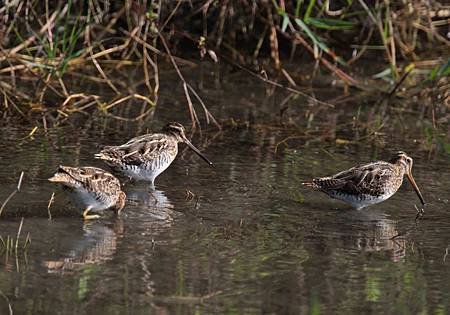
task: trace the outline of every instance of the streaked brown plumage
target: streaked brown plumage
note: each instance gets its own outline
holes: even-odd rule
[[[423,197],[412,175],[412,170],[413,160],[403,152],[399,151],[390,162],[379,161],[358,166],[349,169],[329,177],[316,178],[311,181],[303,183],[305,186],[320,190],[333,198],[347,202],[357,209],[361,209],[367,206],[381,202],[391,197],[399,189],[402,184],[404,175],[407,176],[414,189],[423,205],[425,204]]]
[[[168,168],[175,158],[178,152],[178,143],[183,142],[210,165],[212,164],[198,149],[194,147],[186,137],[184,128],[180,123],[173,122],[166,125],[160,133],[148,134],[133,138],[123,145],[107,147],[94,157],[104,161],[114,170],[134,179],[148,181],[153,185],[155,178]]]
[[[75,167],[59,166],[57,171],[48,181],[61,184],[63,188],[74,200],[77,203],[84,207],[83,216],[86,219],[91,219],[98,218],[98,215],[87,215],[91,211],[100,211],[115,207],[115,209],[118,215],[125,205],[125,194],[121,189],[119,180],[111,174],[99,168],[91,167]]]

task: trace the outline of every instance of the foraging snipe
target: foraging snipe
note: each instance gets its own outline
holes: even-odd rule
[[[303,185],[317,189],[325,193],[331,197],[348,203],[355,208],[359,210],[367,206],[381,202],[391,197],[399,189],[402,184],[404,175],[406,175],[423,205],[425,204],[423,197],[412,175],[412,170],[413,160],[405,153],[400,151],[394,156],[390,162],[380,161],[354,167],[329,177],[316,178],[311,181],[303,183]]]
[[[114,206],[118,215],[125,205],[126,194],[121,189],[119,180],[111,174],[99,168],[91,167],[73,167],[59,166],[58,170],[48,181],[61,184],[64,190],[73,198],[75,202],[84,207],[83,215],[84,219],[95,219],[100,217],[97,215],[89,215],[89,211],[102,211]]]
[[[155,178],[168,168],[178,154],[178,143],[183,142],[211,166],[212,164],[186,137],[184,128],[180,123],[173,122],[166,125],[160,133],[148,134],[133,138],[123,145],[107,147],[98,154],[95,155],[96,158],[103,160],[114,170],[134,179],[149,181],[153,187]]]

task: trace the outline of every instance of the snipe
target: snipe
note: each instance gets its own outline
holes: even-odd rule
[[[302,183],[305,186],[320,190],[333,198],[341,200],[348,203],[353,207],[359,210],[363,208],[383,201],[395,194],[402,184],[404,175],[406,175],[423,205],[425,204],[423,197],[413,177],[412,173],[413,159],[405,153],[400,151],[394,156],[390,162],[378,161],[354,167],[329,177],[316,178],[311,181]]]
[[[153,186],[156,178],[158,176],[169,167],[177,155],[178,151],[178,143],[183,142],[192,150],[211,166],[212,164],[186,137],[184,128],[180,123],[173,122],[166,125],[160,133],[147,134],[133,138],[123,145],[107,147],[98,154],[95,155],[96,158],[103,160],[115,171],[123,174],[133,179],[147,181]]]
[[[75,167],[59,166],[57,171],[48,181],[61,184],[63,190],[67,192],[77,204],[83,207],[83,215],[84,219],[94,219],[99,218],[99,215],[89,215],[90,210],[97,212],[114,207],[118,215],[125,205],[125,194],[121,189],[119,180],[111,174],[99,168],[91,167]]]

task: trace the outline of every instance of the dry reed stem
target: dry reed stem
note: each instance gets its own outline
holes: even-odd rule
[[[269,84],[276,87],[284,89],[288,91],[305,97],[308,99],[318,103],[319,104],[325,105],[329,107],[334,107],[334,105],[324,101],[322,101],[318,99],[299,90],[291,88],[279,83],[269,79],[268,78],[267,76],[263,76],[254,72],[239,64],[234,62],[228,58],[221,54],[221,58],[224,59],[231,64],[232,64],[247,73],[257,78],[265,83]]]
[[[9,298],[4,294],[2,290],[0,290],[0,295],[3,296],[6,301],[7,305],[8,303],[9,314],[12,315],[13,315],[13,311]]]
[[[385,31],[383,24],[383,22],[381,19],[380,13],[376,18],[373,13],[364,1],[365,0],[358,0],[360,4],[364,9],[376,27],[377,27],[385,49],[387,59],[388,59],[392,69],[396,77],[399,75],[395,66],[396,65],[396,61],[394,53],[395,53],[395,43],[391,43],[391,37],[393,41],[393,38],[392,22],[389,16],[389,21],[387,26],[389,31],[390,37],[387,41],[384,35]],[[390,15],[390,11],[386,12],[386,16]]]
[[[133,118],[127,118],[115,115],[110,113],[106,113],[106,116],[119,120],[129,122],[133,122],[138,121],[146,117],[155,110],[153,109],[155,108],[151,108],[149,109],[138,116]]]
[[[47,210],[48,216],[48,220],[52,220],[52,215],[50,210],[51,206],[54,202],[55,198],[55,192],[52,192],[51,198],[50,199],[48,203]]]
[[[190,96],[187,86],[187,82],[183,82],[183,87],[188,105],[189,111],[191,116],[191,120],[195,129],[196,125],[200,125],[200,123],[197,115],[192,102]]]
[[[220,126],[211,113],[207,109],[204,103],[200,97],[192,87],[188,84],[177,65],[162,34],[158,32],[158,35],[165,49],[167,54],[169,57],[171,62],[179,77],[182,81],[186,96],[188,101],[189,109],[191,113],[191,118],[196,118],[192,121],[194,128],[196,122],[201,130],[198,118],[189,96],[188,89],[194,94],[197,99],[201,104],[204,110],[208,125],[211,119],[216,126],[220,129]]]
[[[4,99],[4,104],[5,108],[8,108],[8,103],[11,103],[13,107],[23,118],[27,119],[27,117],[20,109],[10,97],[3,89],[1,89],[3,93]],[[3,82],[0,82],[0,86],[1,84]]]
[[[94,95],[87,95],[83,93],[79,93],[75,94],[68,95],[64,102],[59,106],[62,108],[64,108],[72,99],[79,98],[85,99],[93,97],[95,98],[99,98],[98,96]]]
[[[277,31],[274,23],[272,14],[271,10],[269,6],[267,6],[267,13],[270,29],[269,39],[270,43],[271,57],[273,60],[275,64],[275,69],[279,70],[281,66],[279,55],[279,48],[277,36]]]
[[[145,47],[154,53],[159,55],[162,56],[166,56],[170,58],[167,54],[163,52],[151,45],[144,41],[140,38],[133,35],[127,31],[122,29],[123,33],[129,36],[137,42],[141,44],[141,45],[145,45]],[[173,56],[172,57],[173,59],[179,63],[182,64],[193,67],[197,67],[197,64],[193,62],[179,57]]]
[[[113,118],[124,121],[136,121],[140,120],[145,117],[154,110],[156,104],[147,97],[139,94],[134,93],[121,98],[107,105],[102,108],[103,110],[107,111],[117,105],[134,98],[142,100],[151,106],[150,107],[150,108],[136,117],[132,118],[127,118],[111,114],[111,113],[107,112],[106,115]]]
[[[1,57],[0,58],[0,62],[15,55],[18,52],[27,47],[36,40],[36,36],[34,35],[33,35],[23,42],[22,43],[6,52],[6,54]],[[55,11],[44,26],[42,26],[38,33],[41,35],[47,31],[47,29],[51,27],[58,14],[58,11]]]
[[[16,238],[15,249],[16,255],[17,253],[19,242],[20,236],[23,225],[24,219],[24,217],[22,217],[21,220],[18,230]]]
[[[17,70],[22,70],[27,68],[23,65],[13,65],[2,69],[0,69],[0,73],[11,72],[13,72]]]
[[[341,69],[334,65],[326,59],[324,57],[318,56],[317,60],[318,60],[327,68],[333,73],[335,73],[341,80],[347,84],[355,86],[361,86],[357,80],[356,80]],[[293,25],[289,21],[289,26],[294,36],[312,55],[316,55],[314,48],[310,46],[308,42],[296,31]],[[282,32],[283,35],[288,36],[285,32]],[[282,31],[278,27],[277,28],[278,31]],[[331,55],[332,56],[335,54]]]
[[[46,88],[48,88],[57,95],[62,98],[65,96],[62,94],[48,82],[47,83],[47,79],[42,78],[39,74],[34,71],[33,68],[29,67],[27,64],[22,62],[22,60],[18,59],[19,62],[23,63],[29,72],[36,78],[45,85]]]
[[[112,82],[106,75],[105,73],[98,62],[94,57],[93,59],[91,54],[92,61],[95,66],[100,74],[106,82],[116,94],[120,95],[121,94],[119,91]]]
[[[121,98],[104,107],[105,110],[108,110],[113,107],[119,104],[132,98],[134,97],[132,95],[128,95],[126,96]]]
[[[148,70],[148,59],[150,58],[147,49],[144,44],[142,46],[143,56],[142,60],[144,76],[145,84],[147,88],[150,95],[152,95],[154,91],[153,90],[150,82],[150,78]],[[147,21],[145,28],[144,35],[144,41],[146,41],[148,33],[148,31],[149,25]]]
[[[107,84],[117,95],[121,94],[119,91],[105,73],[94,55],[92,49],[89,49],[90,60],[92,61],[95,67],[103,78],[104,78]],[[87,26],[86,29],[85,35],[85,39],[88,44],[89,47],[93,47],[91,43],[90,34],[90,26]]]
[[[20,176],[18,182],[16,189],[9,195],[3,203],[1,207],[0,208],[0,217],[6,205],[9,201],[16,193],[20,191],[22,180],[23,180],[24,172],[22,171]]]
[[[369,32],[366,38],[363,42],[362,45],[362,49],[359,50],[358,53],[349,60],[347,62],[348,65],[350,65],[359,59],[364,54],[367,49],[367,46],[370,41],[372,38],[373,32],[373,28],[369,28]]]
[[[60,85],[62,90],[65,97],[68,97],[69,95],[68,91],[62,79],[63,78],[58,78],[58,81]]]
[[[281,68],[281,72],[292,86],[296,87],[297,85],[293,79],[289,74],[284,68]]]
[[[186,84],[188,88],[194,95],[201,105],[204,111],[204,112],[206,119],[208,125],[212,121],[220,131],[221,127],[220,125],[211,113],[207,108],[201,97],[198,94],[193,88],[190,84],[186,83]]]
[[[5,82],[0,80],[0,88],[1,88],[8,91],[12,95],[16,95],[25,100],[30,101],[32,100],[32,98],[26,94],[20,91],[21,90],[14,89],[14,87],[9,84]]]
[[[447,46],[450,46],[450,41],[449,41],[444,37],[439,34],[434,30],[425,26],[424,26],[417,22],[413,23],[413,26],[429,34],[434,37],[441,42]]]
[[[171,12],[167,18],[164,22],[159,29],[159,32],[162,32],[166,26],[173,17],[176,12],[183,1],[184,0],[178,0],[178,1],[175,7]]]

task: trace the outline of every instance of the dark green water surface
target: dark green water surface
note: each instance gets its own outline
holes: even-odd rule
[[[99,118],[88,122],[85,118],[45,132],[40,128],[33,138],[25,138],[33,127],[21,128],[3,126],[0,141],[0,202],[4,201],[14,189],[21,171],[25,173],[21,189],[8,203],[0,219],[0,234],[3,239],[16,236],[20,220],[24,217],[18,252],[0,252],[0,314],[9,314],[9,304],[14,314],[356,314],[448,314],[450,310],[450,209],[450,161],[445,153],[429,154],[415,143],[395,134],[384,139],[385,147],[370,143],[348,145],[317,139],[309,143],[301,140],[275,150],[277,144],[287,136],[276,129],[256,129],[238,128],[217,133],[210,128],[202,137],[195,135],[193,141],[215,164],[211,168],[180,144],[180,154],[171,167],[156,180],[156,191],[151,191],[142,183],[126,183],[124,189],[128,196],[127,204],[119,218],[108,212],[102,219],[85,223],[80,219],[74,205],[47,180],[59,165],[107,167],[92,157],[104,145],[118,144],[170,120],[187,121],[188,116],[169,107],[170,99],[164,102],[152,121],[138,125]],[[320,193],[307,190],[300,185],[302,180],[331,174],[362,162],[388,158],[391,153],[400,149],[412,155],[415,162],[413,172],[427,202],[424,217],[415,224],[417,198],[408,182],[389,200],[361,211],[350,210],[345,204],[332,200]],[[201,92],[210,101],[217,100],[211,110],[219,116],[250,115],[245,104],[252,103],[252,111],[263,120],[265,110],[282,100],[263,101],[268,99],[262,90],[244,88],[228,100],[226,86]],[[53,191],[57,191],[55,203],[51,206],[52,220],[48,219],[47,205]],[[20,248],[28,232],[32,242],[26,251]],[[333,114],[324,110],[321,115],[336,123]],[[185,101],[181,96],[175,108],[184,108]],[[344,133],[328,137],[340,138],[348,135]],[[225,106],[227,102],[236,103],[230,108]],[[193,193],[188,199],[186,190]]]

